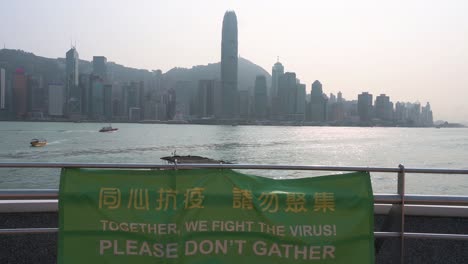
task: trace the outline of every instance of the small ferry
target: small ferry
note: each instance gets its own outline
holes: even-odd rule
[[[111,132],[119,130],[117,129],[119,128],[114,128],[111,126],[104,126],[106,127],[102,127],[99,131],[100,132]]]
[[[48,142],[44,139],[32,139],[30,143],[31,145],[31,147],[42,147],[46,145],[47,143]]]

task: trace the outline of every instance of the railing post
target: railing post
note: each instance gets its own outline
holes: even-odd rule
[[[401,234],[399,243],[400,251],[400,263],[403,264],[404,262],[404,252],[405,228],[405,174],[405,169],[404,167],[401,163],[399,166],[400,171],[398,173],[398,183],[397,190],[398,194],[401,198],[400,219],[400,223],[399,225]]]

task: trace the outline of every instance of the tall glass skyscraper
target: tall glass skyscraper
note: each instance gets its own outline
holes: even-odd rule
[[[222,99],[222,118],[234,118],[238,116],[238,87],[237,89],[238,81],[238,38],[237,19],[234,11],[227,11],[224,16],[222,30],[221,64]]]
[[[81,92],[79,88],[79,56],[77,51],[75,47],[72,47],[66,54],[66,111],[67,115],[81,114]]]
[[[278,61],[272,68],[272,85],[270,94],[271,98],[274,98],[278,96],[278,89],[279,79],[284,73],[284,68],[282,64]]]

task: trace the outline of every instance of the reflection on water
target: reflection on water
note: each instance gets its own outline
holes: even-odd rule
[[[0,122],[0,162],[67,162],[150,163],[163,164],[159,157],[170,155],[176,149],[178,155],[199,155],[237,163],[260,164],[359,166],[396,167],[401,163],[408,167],[441,168],[468,168],[466,161],[468,154],[468,134],[466,129],[400,128],[312,127],[234,126],[176,125],[148,124],[113,124],[120,129],[114,133],[99,133],[98,130],[106,124],[90,123],[76,123]],[[0,169],[0,188],[57,188],[59,171],[50,169]],[[467,190],[468,176],[454,175],[408,175],[408,193],[465,194]],[[242,172],[277,178],[291,178],[330,174],[330,172],[249,170]],[[396,188],[396,175],[372,173],[374,192],[394,192]],[[30,148],[29,141],[33,138],[47,138],[48,146],[41,148]]]

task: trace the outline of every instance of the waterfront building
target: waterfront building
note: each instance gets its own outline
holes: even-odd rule
[[[297,83],[296,88],[296,96],[295,109],[295,113],[294,120],[297,121],[305,121],[306,107],[306,84]]]
[[[278,61],[277,61],[272,68],[272,84],[270,92],[270,97],[273,98],[277,97],[278,95],[278,90],[279,80],[282,74],[283,76],[284,72],[284,66]]]
[[[93,62],[92,60],[93,70],[93,74],[98,76],[106,82],[108,82],[107,62],[107,58],[103,56],[93,56]]]
[[[331,92],[329,98],[328,102],[329,104],[336,103],[337,101],[337,100],[336,96],[332,93]]]
[[[408,103],[407,102],[406,107],[408,110],[408,125],[413,126],[420,126],[421,124],[421,119],[420,121],[421,115],[421,106],[419,102],[415,102],[417,103]]]
[[[14,96],[13,83],[13,72],[9,72],[8,62],[0,62],[0,118],[7,119],[14,118],[14,99],[13,94]]]
[[[103,104],[104,106],[104,116],[106,121],[108,121],[112,120],[113,116],[112,103],[112,97],[113,87],[112,85],[107,83],[108,84],[104,84],[104,88],[103,86],[104,92]]]
[[[140,121],[141,115],[141,108],[137,107],[130,107],[129,110],[129,121],[133,122],[137,122]]]
[[[287,72],[279,77],[278,88],[278,115],[280,119],[284,120],[288,120],[288,117],[295,112],[295,107],[294,103],[296,98],[296,74],[293,72]]]
[[[215,116],[215,96],[216,84],[216,80],[200,80],[198,84],[198,91],[197,95],[198,117],[202,118],[211,117]]]
[[[136,113],[141,110],[140,104],[141,94],[141,93],[143,89],[143,84],[141,81],[140,83],[136,82],[130,82],[132,83],[126,85],[124,88],[124,99],[125,97],[124,105],[126,116],[131,120],[135,121],[136,119]],[[136,109],[136,108],[140,109],[138,111],[134,110],[132,117],[130,117],[130,110],[131,108]],[[139,120],[140,116],[138,119]]]
[[[90,98],[91,100],[90,93],[91,89],[90,88],[90,81],[91,75],[89,74],[79,74],[79,88],[81,92],[81,110],[82,115],[86,116],[90,114]]]
[[[266,81],[266,77],[263,75],[257,75],[255,80],[254,93],[254,100],[255,118],[261,120],[266,119],[267,115],[268,103],[267,86]]]
[[[167,120],[167,100],[165,95],[160,95],[158,101],[156,109],[156,119],[159,120],[163,120],[161,121]]]
[[[27,77],[24,71],[25,70],[21,68],[17,68],[15,72],[13,80],[14,98],[14,104],[15,114],[16,118],[20,119],[25,118],[27,113],[28,108],[28,104],[27,81]]]
[[[45,112],[45,93],[43,85],[43,81],[42,76],[35,76],[29,75],[27,83],[28,85],[28,110],[32,118],[33,117],[37,117],[41,118],[43,116],[43,112]]]
[[[251,113],[251,98],[250,94],[248,90],[243,90],[238,92],[239,100],[238,98],[239,104],[239,113],[241,118],[244,119],[250,119]]]
[[[64,115],[65,99],[66,98],[65,93],[65,86],[62,84],[49,84],[48,89],[48,115],[52,117],[61,117]]]
[[[361,122],[369,122],[373,116],[373,105],[372,103],[373,95],[368,93],[369,92],[364,92],[358,95],[358,112],[359,118]]]
[[[310,116],[309,121],[316,122],[323,122],[327,120],[327,104],[328,100],[324,94],[323,93],[322,84],[317,80],[312,83],[311,87],[310,108],[309,113],[310,111]]]
[[[236,98],[238,97],[238,39],[237,18],[234,11],[227,11],[224,16],[223,20],[222,31],[221,64],[221,74],[222,96],[222,118],[234,118],[238,116],[237,111],[238,107]]]
[[[4,111],[6,108],[6,71],[4,68],[0,68],[0,111]]]
[[[125,120],[124,98],[124,90],[123,86],[119,83],[114,83],[112,86],[112,119],[121,121]]]
[[[66,54],[66,83],[65,81],[66,89],[66,114],[70,117],[77,116],[81,115],[81,93],[79,85],[79,56],[77,51],[75,47],[72,47]]]
[[[406,121],[408,115],[407,110],[405,104],[406,103],[398,102],[397,102],[395,106],[395,119],[398,123],[402,123],[402,122]]]
[[[279,118],[278,117],[280,110],[280,101],[278,92],[279,90],[279,83],[280,79],[284,73],[284,68],[282,64],[278,61],[277,61],[272,68],[272,84],[271,89],[269,94],[270,102],[269,101],[271,111],[271,115],[273,119]]]
[[[142,116],[143,120],[156,120],[157,105],[159,96],[161,92],[161,86],[162,74],[161,70],[155,70],[157,71],[152,71],[149,77],[145,78],[141,99]],[[181,81],[176,84],[176,94],[179,87],[180,87],[179,83],[185,83]],[[181,86],[184,87],[184,85]]]
[[[201,98],[199,97],[206,91],[200,92],[201,86],[206,87],[210,87],[210,84],[207,84],[212,80],[202,80],[197,83],[190,81],[178,81],[175,86],[175,93],[176,103],[175,107],[176,117],[177,120],[185,120],[190,119],[192,98],[195,97],[196,99],[194,103],[199,108],[195,111],[197,116],[200,116],[200,113],[205,113],[201,109],[204,107],[211,107],[209,106],[199,106]],[[194,86],[198,84],[198,87],[194,87]]]
[[[432,126],[433,124],[433,114],[429,102],[427,102],[425,107],[422,107],[421,112],[421,125],[426,126]]]
[[[328,113],[327,115],[328,121],[336,122],[340,122],[344,121],[345,117],[344,104],[343,102],[336,102],[334,103],[328,104]]]
[[[342,93],[340,90],[337,95],[337,102],[343,102],[344,100],[343,96],[342,98]]]
[[[90,112],[89,116],[94,120],[98,120],[103,121],[105,120],[104,111],[104,82],[100,77],[95,75],[91,75],[90,80]]]
[[[327,119],[328,121],[340,123],[344,121],[345,118],[344,103],[345,100],[342,98],[342,94],[340,91],[337,96],[331,93],[330,98],[327,104]]]
[[[176,94],[174,89],[169,89],[166,93],[165,95],[167,99],[166,98],[167,105],[166,103],[167,109],[167,117],[166,115],[167,120],[173,120],[175,116],[176,112]]]
[[[390,100],[389,96],[384,95],[386,94],[382,94],[378,96],[377,96],[375,100],[375,117],[382,120],[389,121],[393,119],[393,104]]]
[[[347,122],[354,124],[359,123],[360,119],[358,109],[358,100],[350,100],[352,101],[343,100],[342,105],[343,103],[344,115],[344,121]]]

